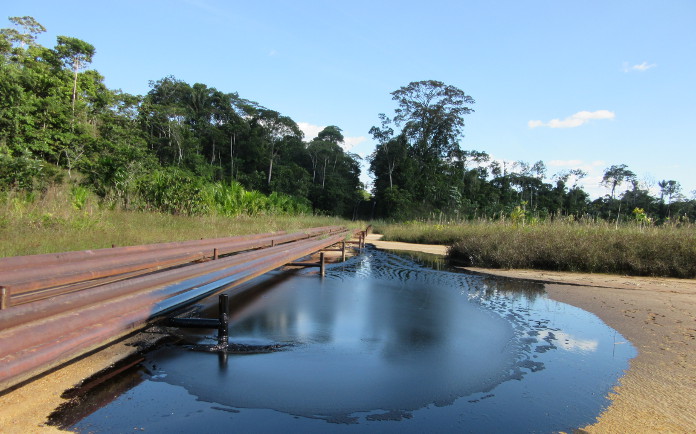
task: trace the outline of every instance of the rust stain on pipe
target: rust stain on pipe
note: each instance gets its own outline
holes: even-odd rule
[[[248,281],[278,267],[344,240],[348,231],[338,233],[332,228],[316,228],[303,233],[306,238],[205,263],[190,265],[152,275],[142,276],[119,282],[113,282],[85,291],[70,293],[0,311],[0,390],[15,384],[107,342],[128,333],[145,324],[152,318],[169,310],[219,291],[221,286],[227,289]],[[278,235],[273,238],[278,242]]]
[[[197,245],[193,247],[171,247],[164,251],[157,249],[152,252],[135,252],[81,260],[65,264],[44,264],[40,269],[23,267],[12,271],[4,271],[0,280],[0,284],[11,289],[14,297],[27,292],[116,275],[147,269],[156,269],[190,262],[210,257],[210,248],[201,248]],[[274,243],[285,243],[308,237],[322,231],[314,230],[282,235],[267,235],[250,240],[235,240],[217,245],[218,255],[225,255],[242,251],[266,247]],[[204,246],[208,246],[213,243],[204,240]],[[24,257],[28,261],[33,257]]]

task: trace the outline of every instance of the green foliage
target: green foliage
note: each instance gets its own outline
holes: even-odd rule
[[[411,83],[391,93],[397,104],[393,119],[379,113],[380,124],[369,131],[377,145],[370,158],[370,171],[374,176],[373,190],[375,217],[400,220],[413,219],[437,219],[449,221],[475,220],[479,218],[511,219],[518,224],[568,216],[600,218],[620,223],[631,219],[630,209],[638,207],[644,209],[648,218],[660,224],[675,213],[696,219],[696,200],[687,200],[679,194],[679,184],[673,180],[660,182],[661,194],[659,202],[649,194],[648,188],[640,185],[635,175],[624,163],[606,168],[602,184],[609,188],[611,194],[590,203],[589,195],[578,186],[578,182],[588,174],[578,168],[553,175],[555,185],[545,182],[546,166],[541,160],[531,164],[521,161],[512,164],[492,160],[486,152],[462,149],[459,142],[463,135],[464,116],[472,111],[473,99],[457,88],[432,80]],[[629,188],[622,193],[618,188],[625,185]]]
[[[0,189],[42,190],[55,180],[53,167],[64,168],[68,177],[83,180],[83,186],[95,192],[107,207],[154,210],[176,214],[197,215],[213,212],[231,215],[247,214],[325,212],[350,215],[359,189],[357,156],[345,153],[339,144],[344,140],[339,127],[330,126],[318,138],[331,145],[321,151],[321,177],[316,176],[317,166],[297,124],[290,118],[232,93],[225,93],[200,83],[189,84],[170,76],[150,83],[151,89],[146,96],[134,96],[107,89],[99,72],[88,69],[97,49],[87,42],[68,36],[58,36],[55,48],[46,48],[35,43],[36,35],[46,30],[30,16],[9,18],[14,26],[0,31]],[[215,200],[210,198],[229,196],[233,193],[208,193],[211,185],[231,185],[238,181],[246,189],[236,201],[245,203],[231,205],[230,198]],[[77,207],[84,206],[76,192],[71,203]]]
[[[136,190],[140,197],[150,209],[175,214],[190,215],[203,214],[209,210],[200,196],[203,188],[202,180],[189,172],[175,167],[167,167],[141,176],[136,182]]]
[[[7,152],[3,152],[0,148],[0,190],[4,190],[15,189],[28,191],[45,189],[50,183],[60,181],[62,177],[62,173],[54,166],[44,161],[32,157],[27,153],[15,157]]]
[[[70,191],[71,195],[71,203],[73,207],[77,210],[83,210],[87,202],[88,196],[89,198],[90,193],[88,189],[82,186],[73,186]]]
[[[215,214],[232,217],[242,215],[290,215],[311,214],[311,207],[306,199],[304,200],[280,193],[274,192],[267,196],[257,191],[247,191],[241,184],[234,182],[228,185],[220,183],[210,184],[206,186],[202,193],[203,201]]]
[[[527,217],[527,213],[525,207],[528,203],[524,201],[520,205],[516,206],[512,212],[510,213],[510,217],[514,225],[519,225],[524,223]]]

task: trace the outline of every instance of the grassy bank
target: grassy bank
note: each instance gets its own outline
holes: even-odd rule
[[[78,196],[65,186],[56,186],[39,196],[22,193],[4,193],[0,200],[0,257],[111,247],[113,245],[121,246],[228,236],[285,230],[292,231],[304,228],[331,225],[340,225],[359,228],[365,224],[336,218],[307,215],[239,215],[232,217],[216,214],[197,216],[180,216],[157,212],[122,211],[103,206],[94,195]]]
[[[453,225],[435,225],[426,223],[390,224],[375,224],[375,231],[384,234],[385,240],[419,243],[451,245],[449,256],[463,265],[493,268],[522,268],[567,271],[689,278],[696,278],[696,225],[679,226],[643,227],[628,225],[618,227],[605,223],[554,222],[523,226],[502,222],[483,221]]]

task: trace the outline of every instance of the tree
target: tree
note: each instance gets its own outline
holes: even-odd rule
[[[86,64],[91,63],[93,57],[95,53],[95,46],[76,38],[64,36],[57,36],[57,42],[56,51],[58,55],[63,61],[68,68],[72,68],[74,76],[72,98],[72,108],[74,114],[75,108],[75,104],[77,93],[78,74],[81,68]]]
[[[667,194],[668,198],[668,204],[671,204],[674,196],[679,194],[681,190],[681,186],[680,183],[674,180],[668,180],[665,189],[665,193]]]
[[[267,183],[270,188],[272,177],[273,165],[275,160],[281,151],[282,144],[286,140],[293,137],[302,138],[302,132],[294,121],[290,118],[272,110],[262,109],[258,113],[258,117],[256,121],[264,127],[268,155],[268,164]]]
[[[461,151],[459,141],[463,135],[464,115],[472,112],[473,99],[458,88],[433,80],[410,83],[391,93],[393,99],[397,104],[393,120],[383,114],[379,115],[380,125],[371,127],[370,133],[378,144],[370,159],[370,170],[375,174],[374,193],[378,202],[386,203],[387,190],[391,191],[389,197],[398,198],[403,207],[405,199],[417,201],[417,204],[408,204],[411,209],[421,208],[418,212],[429,213],[435,209],[448,207],[452,202],[452,186],[457,187],[457,195],[462,195],[459,190],[464,178],[465,155]],[[462,174],[453,163],[455,160],[462,163]],[[382,209],[388,213],[397,212],[386,207]],[[399,215],[405,215],[404,210],[398,210]]]
[[[601,184],[611,188],[611,198],[614,199],[615,188],[625,182],[630,182],[636,178],[636,176],[632,171],[628,170],[625,164],[613,165],[605,170]]]
[[[34,45],[37,35],[46,31],[45,27],[36,21],[33,17],[27,16],[21,17],[9,17],[9,20],[17,27],[22,28],[22,31],[10,28],[1,29],[0,34],[11,44],[18,43],[20,47],[19,48],[23,50],[25,45],[30,46]]]
[[[393,188],[393,173],[396,166],[396,161],[394,152],[390,153],[389,144],[393,138],[394,130],[388,125],[392,122],[385,114],[381,113],[378,115],[381,122],[381,127],[372,126],[368,133],[372,135],[374,140],[378,142],[378,146],[384,155],[387,167],[387,171],[389,179],[389,188]]]
[[[395,111],[394,121],[398,127],[403,124],[405,134],[411,139],[419,154],[430,154],[437,157],[444,158],[448,156],[452,150],[458,149],[458,139],[463,135],[464,121],[463,116],[474,111],[469,106],[475,103],[474,99],[456,87],[433,80],[413,82],[391,93],[393,99],[399,105]]]
[[[335,144],[341,144],[345,141],[341,128],[333,125],[326,127],[318,133],[317,138],[320,140],[327,141],[331,142]]]

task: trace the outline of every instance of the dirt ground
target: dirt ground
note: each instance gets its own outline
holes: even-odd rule
[[[474,268],[465,268],[473,272],[530,280],[544,283],[549,297],[593,313],[629,340],[638,349],[638,356],[630,361],[630,367],[610,396],[612,404],[598,418],[596,423],[578,430],[594,433],[696,433],[696,279],[651,278],[611,275],[553,272],[534,270],[505,270]],[[367,241],[379,248],[399,250],[413,250],[444,254],[445,246],[422,246],[413,244],[384,242],[379,240],[379,236],[371,235]]]
[[[387,241],[381,241],[382,235],[380,234],[368,234],[365,242],[372,244],[376,247],[381,249],[398,250],[407,250],[442,255],[447,255],[447,246],[441,245],[420,244],[416,244]]]

